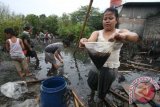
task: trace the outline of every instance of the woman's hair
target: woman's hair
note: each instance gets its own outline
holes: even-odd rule
[[[16,35],[15,31],[11,28],[6,28],[5,30],[4,28],[4,33],[9,34],[16,36]]]
[[[119,17],[118,10],[116,8],[112,7],[108,8],[104,11],[104,15],[106,12],[112,12],[115,16],[117,21],[116,28],[118,28],[119,22]]]

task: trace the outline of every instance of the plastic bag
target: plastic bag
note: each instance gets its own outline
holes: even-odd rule
[[[121,48],[123,44],[119,42],[87,42],[86,41],[85,46],[87,49],[89,51],[93,54],[98,52],[101,53],[110,53],[115,50],[117,50]]]
[[[25,81],[19,81],[15,82],[10,82],[6,83],[3,85],[2,85],[0,89],[2,94],[10,98],[17,99],[20,97],[21,97],[22,94],[28,92],[28,90],[27,85]]]
[[[114,42],[87,42],[86,41],[85,46],[88,52],[90,57],[97,68],[98,69],[102,67],[109,57],[112,51],[114,51],[120,49],[122,47],[122,43]]]
[[[87,42],[86,41],[85,46],[89,52],[93,54],[102,53],[110,53],[112,51],[114,43],[113,45],[113,42]]]

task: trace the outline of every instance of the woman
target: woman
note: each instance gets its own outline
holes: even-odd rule
[[[99,75],[99,79],[98,96],[101,101],[104,101],[104,99],[106,95],[109,91],[111,85],[114,80],[115,80],[118,69],[118,68],[120,65],[119,59],[120,55],[120,51],[123,44],[123,42],[128,41],[137,42],[139,38],[137,34],[126,29],[118,29],[116,28],[118,24],[118,11],[114,8],[109,8],[105,10],[103,18],[103,29],[98,31],[94,31],[88,39],[86,38],[82,38],[79,43],[79,48],[84,47],[86,42],[109,42],[114,45],[114,43],[117,43],[118,41],[119,47],[119,48],[111,52],[109,57],[105,63],[102,68],[99,69],[100,73]],[[93,91],[92,92],[93,94]]]

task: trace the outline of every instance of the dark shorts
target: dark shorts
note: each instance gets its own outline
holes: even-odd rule
[[[36,55],[36,51],[32,50],[34,51],[27,51],[26,56],[27,57],[33,57],[31,58],[36,57],[37,53]]]
[[[104,99],[107,93],[108,93],[111,86],[113,82],[116,78],[118,69],[117,68],[113,68],[112,70],[112,68],[102,67],[99,71],[95,72],[97,71],[93,71],[93,70],[89,72],[87,81],[89,86],[91,89],[96,91],[98,89],[98,93],[98,97],[102,99],[103,97]],[[98,73],[96,73],[99,72],[99,76],[98,77]],[[99,78],[99,84],[98,84],[98,80]],[[99,85],[99,88],[98,87],[98,86]]]

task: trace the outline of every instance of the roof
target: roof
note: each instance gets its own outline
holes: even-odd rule
[[[150,5],[155,6],[160,6],[160,2],[126,2],[121,5],[117,7],[126,6],[152,6]]]
[[[143,5],[143,6],[156,5],[160,6],[160,2],[129,2],[122,4],[124,5],[128,5],[126,6],[134,5],[138,6],[139,4],[139,6]]]
[[[154,2],[160,2],[160,0],[122,0],[122,2],[123,4],[129,2],[146,2],[144,3],[149,2],[147,3]]]

